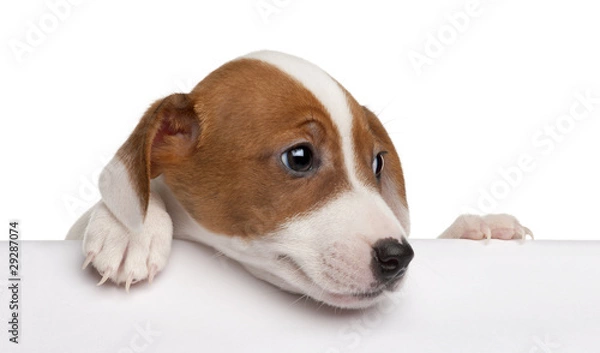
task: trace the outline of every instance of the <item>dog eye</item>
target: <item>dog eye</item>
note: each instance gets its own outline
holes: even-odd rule
[[[313,155],[312,151],[308,146],[304,145],[300,145],[291,148],[282,154],[281,159],[284,165],[288,168],[296,172],[306,172],[311,170],[313,165]]]
[[[383,154],[384,156],[385,152],[381,152],[376,155],[376,156],[372,163],[372,168],[374,175],[378,178],[379,178],[384,167],[384,159]]]

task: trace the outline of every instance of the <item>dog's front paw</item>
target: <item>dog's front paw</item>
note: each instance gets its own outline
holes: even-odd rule
[[[519,239],[523,240],[529,235],[533,240],[533,233],[526,227],[522,226],[515,217],[507,214],[489,214],[484,216],[472,215],[461,215],[456,220],[439,238],[462,239],[471,239],[475,240],[490,239],[500,239],[504,240]]]
[[[84,269],[91,263],[103,277],[98,284],[99,286],[109,279],[118,284],[124,283],[127,291],[132,283],[147,279],[151,282],[156,274],[164,268],[167,262],[171,247],[173,230],[171,218],[167,213],[163,203],[158,196],[151,195],[145,220],[141,232],[131,232],[120,222],[116,218],[102,202],[98,204],[92,214],[84,235],[83,250],[86,257],[83,267]]]

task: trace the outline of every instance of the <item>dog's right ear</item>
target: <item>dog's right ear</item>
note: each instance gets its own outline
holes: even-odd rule
[[[174,94],[152,104],[140,121],[131,135],[100,174],[99,185],[102,200],[117,219],[123,223],[131,231],[140,231],[147,211],[150,194],[150,180],[159,175],[167,168],[175,166],[184,158],[190,154],[196,146],[200,129],[200,121],[194,110],[193,104],[186,94]]]

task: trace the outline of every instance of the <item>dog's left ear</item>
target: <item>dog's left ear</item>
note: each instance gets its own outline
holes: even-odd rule
[[[103,201],[116,218],[132,231],[139,231],[143,224],[147,210],[150,196],[150,180],[160,175],[164,170],[177,165],[180,161],[188,156],[195,148],[200,130],[200,121],[194,110],[193,104],[187,94],[174,94],[155,102],[146,112],[132,133],[100,175],[99,186]]]

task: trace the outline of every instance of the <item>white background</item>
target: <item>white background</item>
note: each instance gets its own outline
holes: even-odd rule
[[[54,1],[3,2],[0,6],[0,83],[2,124],[1,151],[2,155],[0,219],[20,219],[24,239],[62,239],[75,219],[99,198],[94,185],[100,169],[125,140],[150,102],[176,91],[189,91],[200,79],[226,61],[258,49],[276,49],[300,56],[321,66],[346,87],[356,99],[378,113],[393,138],[405,168],[414,238],[434,238],[464,210],[487,211],[477,204],[483,194],[496,190],[495,204],[489,211],[515,213],[540,239],[600,239],[597,226],[600,195],[600,104],[595,104],[585,120],[575,121],[564,117],[576,101],[576,93],[591,90],[593,96],[600,97],[600,7],[591,0],[552,1],[484,0],[473,6],[464,0],[447,0],[335,2],[282,0],[216,1],[193,2],[187,1],[83,1],[76,5]],[[533,166],[509,187],[498,170],[515,167],[524,153],[532,157]],[[536,147],[532,140],[537,138],[549,143],[543,128],[562,124],[561,142]],[[429,54],[419,73],[409,57]],[[439,37],[447,44],[439,44],[435,54],[424,49]],[[463,19],[460,31],[452,28],[450,16]],[[278,10],[270,15],[259,12],[257,5]]]

